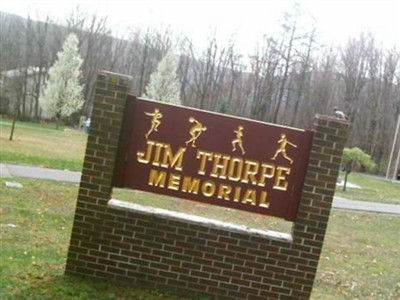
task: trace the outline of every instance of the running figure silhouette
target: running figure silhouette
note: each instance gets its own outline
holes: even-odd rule
[[[234,130],[234,132],[236,135],[236,139],[232,140],[232,144],[233,148],[232,152],[236,151],[236,145],[238,145],[241,150],[243,156],[245,153],[245,151],[243,147],[243,139],[242,141],[243,135],[243,127],[241,126],[239,126],[237,130]]]
[[[270,159],[275,160],[278,155],[280,154],[291,163],[292,165],[293,161],[290,157],[287,156],[286,151],[286,146],[289,145],[295,148],[298,146],[288,141],[285,134],[282,133],[280,136],[281,137],[278,141],[279,146],[275,153],[275,155]]]
[[[160,113],[159,109],[155,108],[154,112],[152,113],[145,112],[145,114],[152,117],[151,124],[149,131],[145,134],[147,140],[148,138],[153,131],[158,131],[158,128],[161,123],[160,119],[162,118],[162,114]]]
[[[189,133],[191,137],[188,141],[185,142],[187,146],[190,142],[192,147],[196,147],[195,143],[197,139],[198,139],[202,132],[207,130],[207,129],[203,124],[198,121],[193,117],[190,117],[189,120],[190,123],[194,123],[194,126],[190,129]]]

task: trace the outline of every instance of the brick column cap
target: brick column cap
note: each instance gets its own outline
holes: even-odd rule
[[[125,75],[121,74],[108,71],[102,70],[101,70],[97,73],[99,74],[115,76],[118,76],[120,79],[121,77],[128,80],[132,80],[133,77],[129,75]]]
[[[329,121],[334,121],[339,122],[345,124],[349,124],[349,121],[347,120],[340,119],[333,116],[318,114],[316,114],[315,117],[317,119]]]

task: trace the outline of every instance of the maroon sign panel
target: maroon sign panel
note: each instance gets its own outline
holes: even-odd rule
[[[128,96],[114,181],[114,186],[129,188],[193,200],[205,203],[279,217],[292,221],[295,220],[301,195],[313,135],[312,132],[260,122],[147,100]]]

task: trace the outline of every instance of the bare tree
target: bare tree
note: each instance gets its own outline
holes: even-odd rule
[[[225,77],[229,63],[229,58],[233,48],[232,44],[225,47],[219,48],[216,38],[214,36],[210,38],[207,48],[199,54],[194,47],[194,46],[188,39],[187,42],[186,51],[191,63],[190,76],[191,80],[188,82],[188,86],[195,100],[195,106],[202,109],[217,110],[221,107],[221,98]]]
[[[400,78],[399,65],[400,55],[398,49],[384,50],[371,34],[350,39],[345,47],[316,48],[319,44],[314,26],[303,27],[304,15],[296,5],[284,18],[281,36],[265,36],[250,55],[236,52],[234,39],[224,46],[212,35],[205,47],[194,46],[188,37],[174,35],[170,28],[132,28],[129,34],[115,37],[105,19],[75,10],[66,18],[65,27],[47,18],[44,23],[0,13],[0,70],[3,78],[10,70],[17,70],[21,76],[13,84],[13,88],[1,88],[1,112],[20,118],[38,119],[40,115],[39,96],[49,66],[53,64],[65,38],[71,32],[75,32],[80,38],[80,54],[84,58],[82,82],[85,86],[85,114],[90,113],[95,74],[99,68],[133,76],[134,94],[141,95],[158,63],[170,49],[179,54],[177,73],[181,84],[180,92],[182,101],[185,105],[294,126],[309,127],[316,113],[331,114],[334,106],[338,106],[350,116],[351,129],[348,140],[348,146],[356,146],[371,154],[381,171],[388,157],[387,147],[396,124],[397,116],[400,112]],[[36,67],[35,77],[30,76],[32,67]],[[27,82],[34,79],[34,88]]]
[[[136,49],[139,50],[139,58],[140,64],[138,77],[136,81],[136,89],[138,94],[140,95],[144,93],[146,85],[148,84],[150,76],[155,70],[157,65],[160,61],[166,54],[171,47],[172,46],[171,33],[169,28],[163,31],[158,32],[157,30],[152,28],[148,28],[143,36],[141,36],[139,47]]]
[[[39,100],[43,84],[45,80],[47,72],[48,66],[48,59],[47,48],[49,29],[50,25],[51,25],[49,16],[47,17],[45,22],[36,22],[35,29],[33,32],[33,39],[37,53],[36,55],[36,59],[37,73],[34,77],[35,83],[35,89],[33,97],[34,99],[34,111],[33,116],[34,120],[38,121],[40,117],[40,111]]]
[[[369,55],[367,51],[367,42],[366,37],[363,33],[359,39],[350,39],[345,48],[341,52],[341,57],[342,67],[341,78],[343,79],[344,87],[343,95],[344,105],[344,110],[348,113],[350,122],[350,131],[349,135],[351,139],[355,133],[352,129],[354,123],[356,119],[356,116],[359,111],[360,103],[360,97],[362,90],[365,86],[368,69],[367,59]]]
[[[191,64],[190,56],[189,58],[188,56],[184,54],[179,56],[178,67],[177,72],[180,83],[180,92],[182,103],[183,105],[192,106],[188,99],[187,92],[187,88],[189,80],[189,72]]]
[[[264,45],[256,49],[256,53],[250,57],[251,61],[251,73],[250,78],[253,87],[252,92],[252,98],[251,100],[252,104],[251,113],[252,117],[259,120],[268,121],[270,116],[272,114],[273,100],[276,89],[276,85],[278,80],[276,76],[277,70],[280,60],[280,56],[276,49],[277,45],[275,40],[272,38],[267,38]]]
[[[309,83],[311,72],[311,68],[312,54],[313,46],[315,42],[315,28],[313,28],[310,35],[309,34],[308,40],[305,44],[305,54],[299,53],[301,60],[299,63],[300,67],[299,74],[296,78],[296,93],[294,101],[293,113],[290,124],[291,126],[295,126],[298,124],[299,114],[299,108],[300,104],[305,102],[303,97],[306,92],[309,96],[309,90],[310,83]]]
[[[280,75],[279,73],[280,83],[279,90],[274,106],[274,110],[271,119],[272,123],[277,123],[280,110],[286,90],[290,71],[295,61],[296,57],[296,44],[307,36],[307,35],[300,33],[299,24],[298,25],[301,15],[299,4],[295,4],[292,11],[284,14],[284,23],[282,24],[283,32],[282,36],[288,39],[282,38],[279,48],[275,49],[280,53],[282,63],[280,67]]]
[[[313,118],[315,114],[330,114],[329,107],[333,107],[334,102],[337,106],[336,101],[339,101],[337,94],[338,87],[337,84],[337,55],[331,47],[322,51],[319,59],[317,59],[313,67],[310,81],[308,83],[307,89],[309,89],[309,99],[303,98],[303,110],[302,118],[298,119],[301,127],[310,127],[312,124]],[[309,85],[313,87],[311,89]]]

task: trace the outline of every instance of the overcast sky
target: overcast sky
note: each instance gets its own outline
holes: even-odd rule
[[[372,32],[376,37],[388,49],[395,45],[400,49],[400,0],[300,0],[296,1],[288,0],[160,0],[49,0],[1,0],[0,10],[17,14],[25,17],[29,14],[33,19],[42,18],[48,15],[55,19],[63,21],[78,4],[82,11],[108,17],[109,24],[116,30],[121,30],[128,27],[164,26],[169,25],[177,32],[186,34],[195,41],[200,42],[206,39],[215,28],[219,37],[226,39],[234,34],[240,48],[245,49],[247,44],[249,52],[264,33],[271,34],[277,32],[283,12],[289,11],[294,2],[299,2],[306,15],[310,15],[315,18],[319,41],[336,44],[345,43],[349,36],[358,36],[360,32]]]

